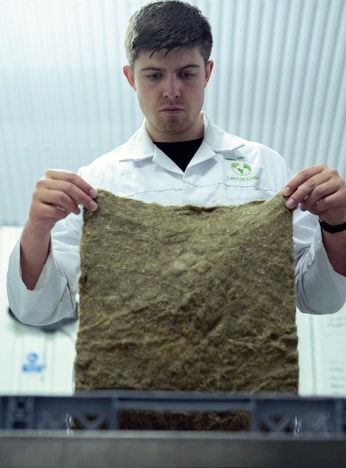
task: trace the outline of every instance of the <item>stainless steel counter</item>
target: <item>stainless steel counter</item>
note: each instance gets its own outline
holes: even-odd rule
[[[219,468],[223,467],[234,468],[293,468],[346,468],[346,437],[337,435],[329,438],[323,436],[307,436],[297,439],[287,435],[239,434],[191,432],[137,432],[123,431],[87,432],[83,431],[71,434],[55,432],[19,431],[1,431],[0,436],[0,466],[4,468],[121,468],[149,467],[154,468],[182,467]]]

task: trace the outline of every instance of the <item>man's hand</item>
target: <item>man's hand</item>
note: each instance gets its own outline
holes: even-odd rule
[[[82,205],[89,210],[94,211],[98,208],[94,199],[97,195],[96,190],[92,187],[78,175],[71,172],[54,170],[48,170],[43,178],[38,181],[32,199],[29,215],[29,223],[32,230],[38,234],[44,234],[51,231],[56,222],[66,217],[71,213],[79,214],[80,210],[78,205]]]
[[[333,226],[341,225],[346,222],[346,189],[345,182],[341,177],[336,170],[330,168],[324,165],[316,165],[298,172],[296,176],[291,179],[283,190],[283,195],[287,198],[286,207],[290,209],[295,209],[299,205],[302,210],[307,210],[314,214],[319,216],[325,222]],[[334,270],[344,276],[346,276],[346,230],[334,234],[322,230],[322,235],[324,246],[331,264]]]
[[[97,195],[96,190],[92,187],[78,175],[71,172],[54,170],[48,170],[43,178],[38,181],[32,199],[28,220],[24,227],[21,239],[21,268],[23,281],[28,289],[34,289],[49,254],[50,244],[50,233],[56,222],[66,217],[71,213],[78,214],[80,211],[79,204],[92,211],[97,210],[97,205],[94,199]]]
[[[339,225],[346,222],[346,186],[344,181],[335,169],[332,169],[324,165],[316,165],[298,172],[288,183],[283,191],[283,195],[287,198],[286,207],[290,209],[295,209],[299,205],[302,210],[307,210],[314,214],[319,216],[327,223],[331,225]]]

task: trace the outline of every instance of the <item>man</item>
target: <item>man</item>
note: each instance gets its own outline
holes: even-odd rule
[[[346,300],[346,191],[345,182],[336,171],[323,165],[317,165],[303,170],[290,179],[289,171],[280,155],[265,146],[238,138],[213,125],[201,111],[206,87],[213,69],[213,63],[210,59],[212,37],[209,23],[197,8],[187,3],[173,0],[149,3],[131,17],[127,31],[125,45],[129,63],[123,70],[125,77],[136,93],[145,118],[143,126],[123,145],[98,159],[75,174],[63,171],[49,170],[43,179],[38,181],[20,243],[14,250],[10,260],[8,276],[8,295],[11,308],[21,322],[39,325],[51,323],[71,316],[75,308],[75,295],[79,271],[79,246],[82,224],[81,206],[96,211],[97,188],[102,188],[121,196],[168,205],[194,204],[208,206],[220,204],[229,205],[242,203],[256,199],[268,199],[281,190],[288,208],[294,211],[294,240],[296,260],[297,304],[302,311],[313,313],[329,313],[339,310]],[[228,175],[230,160],[248,162],[256,176],[245,186],[240,187]],[[318,216],[324,221],[320,225]]]

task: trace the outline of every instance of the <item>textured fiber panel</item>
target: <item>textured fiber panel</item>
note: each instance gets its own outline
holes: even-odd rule
[[[98,198],[99,210],[95,213],[86,212],[81,248],[80,307],[80,328],[78,333],[75,377],[77,390],[102,389],[183,390],[252,392],[262,391],[281,392],[298,392],[298,367],[291,213],[284,206],[281,194],[265,202],[253,202],[238,206],[220,206],[211,208],[162,206],[118,197],[101,190]]]
[[[82,272],[80,283],[80,327],[77,344],[76,383],[78,388],[120,388],[193,390],[197,389],[250,391],[259,390],[290,391],[296,389],[297,374],[296,359],[295,310],[291,215],[284,207],[282,197],[278,196],[267,202],[255,202],[233,207],[199,208],[193,207],[165,207],[122,198],[101,191],[98,199],[99,209],[94,215],[87,212],[81,248]]]

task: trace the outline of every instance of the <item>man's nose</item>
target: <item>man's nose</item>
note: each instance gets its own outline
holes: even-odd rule
[[[165,81],[163,95],[171,100],[180,96],[180,83],[178,77],[177,77],[173,75],[167,77]]]

